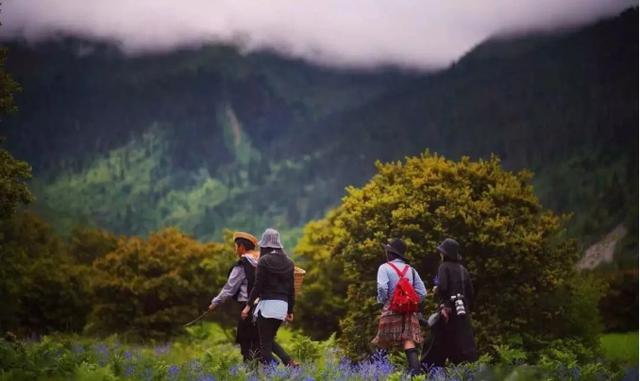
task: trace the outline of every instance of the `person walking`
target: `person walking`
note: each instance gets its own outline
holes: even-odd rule
[[[447,358],[452,364],[459,364],[463,362],[472,362],[478,359],[470,316],[474,297],[474,291],[471,279],[467,270],[460,262],[462,258],[459,252],[459,243],[453,239],[447,238],[436,248],[441,258],[441,263],[438,269],[437,277],[439,282],[435,292],[439,305],[438,309],[439,315],[432,326],[432,341],[423,348],[422,364],[427,368],[445,366]]]
[[[234,232],[233,239],[238,260],[229,271],[227,282],[220,291],[212,300],[208,309],[212,312],[228,300],[232,299],[244,306],[248,299],[249,294],[254,287],[256,269],[260,255],[256,249],[257,237],[245,232]],[[250,362],[259,356],[259,337],[257,328],[252,319],[244,319],[240,317],[237,323],[236,338],[236,343],[240,345],[241,353],[245,362]],[[289,364],[293,362],[283,349],[275,342],[273,348],[274,353],[279,357],[284,364]]]
[[[284,251],[280,238],[279,231],[270,228],[265,230],[258,245],[260,246],[260,258],[258,262],[255,284],[249,295],[247,303],[242,312],[242,319],[249,319],[251,308],[259,298],[253,314],[256,320],[260,345],[261,361],[265,364],[270,364],[274,361],[272,351],[276,334],[283,321],[293,321],[293,310],[295,302],[294,281],[294,264]]]
[[[427,293],[424,283],[415,269],[409,265],[405,256],[406,246],[402,240],[395,239],[389,244],[383,245],[387,261],[378,267],[377,278],[377,301],[383,305],[376,335],[372,342],[375,346],[385,349],[403,348],[406,356],[410,375],[418,375],[421,370],[416,346],[423,341],[417,314],[419,302],[426,297]]]

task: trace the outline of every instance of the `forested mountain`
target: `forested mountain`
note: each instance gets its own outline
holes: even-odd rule
[[[628,246],[637,245],[638,155],[638,9],[579,30],[487,40],[444,71],[426,74],[386,70],[361,72],[323,68],[265,53],[244,55],[229,47],[207,46],[162,54],[125,56],[112,45],[69,37],[35,45],[9,42],[8,69],[24,89],[17,99],[19,112],[3,123],[11,150],[34,166],[33,188],[38,200],[35,207],[64,232],[79,223],[96,224],[124,234],[145,234],[166,225],[176,225],[201,238],[219,237],[223,227],[258,231],[272,225],[291,232],[338,203],[347,184],[361,185],[374,171],[374,160],[394,160],[429,149],[455,159],[463,155],[484,158],[495,152],[509,169],[532,169],[536,190],[545,205],[559,211],[576,213],[570,231],[588,243],[625,220],[632,233]]]

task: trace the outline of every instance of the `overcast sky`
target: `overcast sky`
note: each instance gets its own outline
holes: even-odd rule
[[[552,29],[567,26],[577,26],[616,14],[638,2],[625,0],[341,0],[37,0],[3,0],[0,33],[3,37],[22,37],[35,41],[63,32],[116,41],[124,51],[131,53],[172,49],[177,47],[212,42],[232,43],[245,51],[264,49],[276,50],[284,54],[334,66],[369,67],[388,64],[417,69],[433,69],[448,65],[486,38],[496,34]]]

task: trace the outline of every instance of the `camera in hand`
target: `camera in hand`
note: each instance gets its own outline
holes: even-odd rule
[[[453,304],[455,308],[456,314],[457,316],[461,316],[466,315],[466,310],[464,304],[464,297],[463,295],[458,293],[458,294],[450,296],[450,300]]]

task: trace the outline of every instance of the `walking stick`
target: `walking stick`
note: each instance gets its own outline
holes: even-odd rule
[[[204,318],[204,317],[211,311],[207,309],[207,310],[195,319],[183,325],[183,327],[186,327],[196,323]]]

